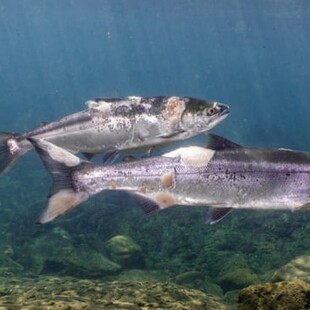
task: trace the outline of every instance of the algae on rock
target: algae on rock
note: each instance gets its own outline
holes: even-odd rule
[[[59,233],[59,229],[52,231],[52,233],[43,235],[35,239],[29,248],[29,255],[31,255],[32,261],[32,271],[38,274],[43,273],[52,273],[68,274],[72,275],[77,274],[80,276],[84,274],[88,276],[98,276],[114,274],[121,270],[121,266],[107,258],[104,254],[97,251],[91,248],[85,243],[75,244],[68,234],[65,232]]]
[[[276,283],[269,283],[258,285],[252,285],[240,291],[238,299],[238,310],[263,310],[267,309],[280,310],[305,310],[310,308],[310,284],[307,283],[300,280],[295,280],[290,282],[285,281]]]
[[[141,253],[141,247],[131,238],[127,236],[121,235],[117,235],[108,240],[107,245],[108,250],[110,258],[115,262],[125,267],[134,267],[143,265]]]
[[[294,259],[287,264],[278,269],[274,274],[272,278],[272,282],[287,281],[291,281],[295,279],[299,279],[309,283],[310,285],[310,255],[303,255]]]

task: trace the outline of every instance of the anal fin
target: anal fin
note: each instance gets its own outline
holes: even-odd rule
[[[179,135],[184,133],[185,131],[181,129],[178,129],[180,130],[170,133],[168,133],[160,135],[157,137],[167,139],[177,137]]]
[[[142,209],[146,215],[151,215],[155,214],[160,211],[161,208],[157,202],[151,199],[139,194],[133,194],[137,202]]]

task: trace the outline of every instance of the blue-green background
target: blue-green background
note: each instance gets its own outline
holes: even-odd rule
[[[84,109],[84,101],[96,97],[122,97],[130,95],[182,95],[216,100],[230,105],[231,113],[225,121],[213,131],[241,144],[254,146],[291,148],[310,151],[310,35],[310,2],[306,0],[265,0],[261,1],[233,0],[99,0],[29,1],[1,0],[0,8],[0,131],[25,132],[38,126],[41,121],[54,120],[65,115]],[[222,222],[211,227],[204,224],[205,209],[175,208],[151,218],[146,218],[134,203],[128,204],[126,197],[119,200],[117,195],[102,195],[81,206],[61,220],[40,228],[33,224],[44,204],[50,185],[50,179],[33,151],[19,161],[0,181],[0,230],[4,238],[14,249],[13,259],[27,269],[27,245],[40,235],[47,233],[56,226],[63,227],[73,235],[89,235],[104,242],[113,235],[128,234],[144,248],[144,268],[156,269],[171,276],[194,268],[214,279],[227,266],[234,265],[240,255],[258,275],[270,272],[309,250],[309,213],[258,212],[252,211],[234,212]],[[190,141],[204,143],[205,136]],[[103,205],[105,201],[114,203],[108,208]]]

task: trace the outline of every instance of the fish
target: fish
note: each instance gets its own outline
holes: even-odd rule
[[[114,152],[145,147],[149,148],[192,137],[196,135],[211,129],[225,119],[229,113],[229,106],[215,101],[205,100],[188,97],[169,96],[139,97],[130,96],[124,99],[114,98],[97,98],[86,102],[87,109],[64,117],[56,121],[44,125],[32,131],[21,134],[5,132],[0,132],[0,175],[6,171],[23,155],[33,148],[28,138],[44,139],[73,153],[81,152],[90,160],[94,154],[101,153],[111,154]]]
[[[123,162],[110,165],[96,165],[81,159],[73,154],[44,140],[38,139],[30,139],[39,155],[44,165],[52,176],[54,182],[49,195],[47,205],[37,222],[42,224],[49,222],[70,210],[91,197],[105,190],[113,190],[124,191],[135,197],[137,202],[148,215],[176,205],[197,206],[204,206],[209,208],[207,223],[214,224],[221,220],[234,209],[279,210],[310,210],[310,152],[306,152],[283,149],[269,149],[244,147],[223,137],[213,134],[209,134],[207,147],[197,146],[182,147],[161,155],[129,162]]]

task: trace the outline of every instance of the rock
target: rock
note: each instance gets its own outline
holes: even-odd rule
[[[174,279],[174,283],[175,282],[178,284],[189,284],[194,283],[198,281],[203,279],[204,277],[200,272],[193,270],[191,271],[185,272],[177,275]]]
[[[293,260],[287,264],[283,266],[276,271],[272,277],[272,282],[289,281],[291,281],[295,279],[299,279],[304,281],[308,283],[310,283],[310,255],[302,255]]]
[[[253,273],[250,269],[246,268],[239,268],[237,269],[232,271],[224,274],[218,279],[218,283],[222,288],[225,291],[229,291],[238,289],[246,287],[252,284],[260,282],[260,281],[256,274]]]
[[[18,263],[14,261],[14,250],[11,244],[12,244],[7,235],[3,234],[1,234],[0,243],[0,275],[3,276],[8,276],[8,277],[14,274],[18,274],[24,271],[24,270],[23,266]]]
[[[221,287],[213,282],[212,279],[195,270],[191,270],[177,275],[172,279],[172,281],[178,284],[185,286],[189,288],[198,289],[209,294],[211,294],[217,296],[223,296],[223,291]]]
[[[229,310],[218,298],[196,290],[186,288],[170,283],[155,283],[131,281],[114,281],[110,282],[95,280],[80,280],[69,277],[58,277],[40,276],[34,279],[26,278],[0,278],[0,305],[6,309],[40,309],[44,310],[61,309],[73,309],[77,310],[84,309],[114,309],[157,309],[210,310]]]
[[[119,264],[124,267],[130,268],[134,267],[138,267],[143,265],[141,253],[141,248],[131,237],[121,235],[117,235],[108,240],[107,245],[108,250],[110,258],[115,262]]]
[[[276,283],[270,283],[259,285],[253,285],[240,291],[238,298],[238,310],[254,310],[252,309],[261,310],[269,309],[278,310],[296,310],[309,309],[310,305],[310,284],[300,280],[295,280],[290,282],[285,281]]]
[[[130,281],[134,281],[155,282],[165,282],[169,281],[169,277],[162,272],[163,271],[151,270],[131,269],[130,270],[126,270],[122,271],[119,275],[115,276],[118,281],[125,281],[123,280]]]
[[[0,276],[5,276],[9,277],[14,275],[23,273],[24,271],[24,267],[9,257],[5,255],[0,255]]]
[[[32,262],[32,271],[38,274],[43,273],[57,273],[74,275],[75,274],[81,275],[85,274],[89,276],[98,276],[114,274],[121,270],[121,266],[107,258],[106,256],[99,252],[92,249],[86,244],[75,244],[67,232],[61,231],[58,228],[49,234],[46,234],[36,238],[30,246],[29,253],[31,254]]]

